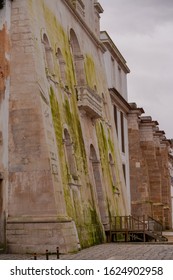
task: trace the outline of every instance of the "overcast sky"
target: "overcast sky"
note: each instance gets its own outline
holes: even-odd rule
[[[158,121],[160,130],[165,130],[167,138],[173,138],[173,0],[99,0],[105,12],[101,16],[101,30],[106,30],[109,34],[120,51],[126,60],[131,72],[128,76],[128,98],[129,102],[136,102],[139,107],[143,107],[146,115],[150,115],[153,119]]]

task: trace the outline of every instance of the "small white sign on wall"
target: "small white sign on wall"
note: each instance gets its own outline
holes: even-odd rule
[[[140,168],[141,167],[140,162],[136,162],[135,166],[136,164],[136,168]]]

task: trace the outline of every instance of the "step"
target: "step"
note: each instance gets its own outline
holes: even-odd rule
[[[173,242],[173,231],[165,231],[161,233],[168,239],[168,242]]]

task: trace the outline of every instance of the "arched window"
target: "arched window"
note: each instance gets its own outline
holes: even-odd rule
[[[67,162],[70,174],[71,175],[73,179],[77,180],[78,179],[77,174],[77,170],[76,165],[75,158],[73,150],[73,144],[70,137],[69,133],[67,129],[64,129],[64,134],[65,146]]]
[[[73,29],[71,29],[70,32],[70,41],[73,57],[75,69],[77,85],[81,86],[86,84],[86,79],[84,69],[84,58],[81,52],[81,51],[77,37]]]
[[[67,83],[66,70],[66,64],[61,51],[60,48],[58,48],[56,54],[56,58],[57,56],[60,71],[61,77],[62,83],[63,81],[63,83],[65,87]]]
[[[54,69],[52,54],[52,49],[51,49],[47,35],[44,32],[43,37],[43,41],[45,53],[46,63],[47,70],[51,73],[53,73]]]

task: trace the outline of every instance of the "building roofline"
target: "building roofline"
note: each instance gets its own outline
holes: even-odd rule
[[[104,10],[100,3],[99,2],[95,2],[94,5],[94,6],[99,14],[104,12]]]
[[[91,39],[96,46],[100,48],[103,53],[107,50],[106,49],[102,42],[101,41],[101,40],[96,37],[96,36],[88,26],[80,15],[76,10],[72,3],[68,0],[63,0],[62,2],[67,6],[69,10],[73,15],[74,17],[82,27]]]
[[[145,113],[144,109],[141,107],[137,107],[137,104],[133,102],[132,102],[130,103],[129,104],[131,109],[129,110],[134,111],[136,111],[134,110],[140,111],[141,114]]]
[[[126,62],[125,58],[123,56],[109,35],[106,31],[101,31],[100,34],[100,38],[101,42],[105,45],[112,55],[112,56],[116,58],[117,62],[119,63],[126,73],[130,73],[130,70],[127,65]]]

